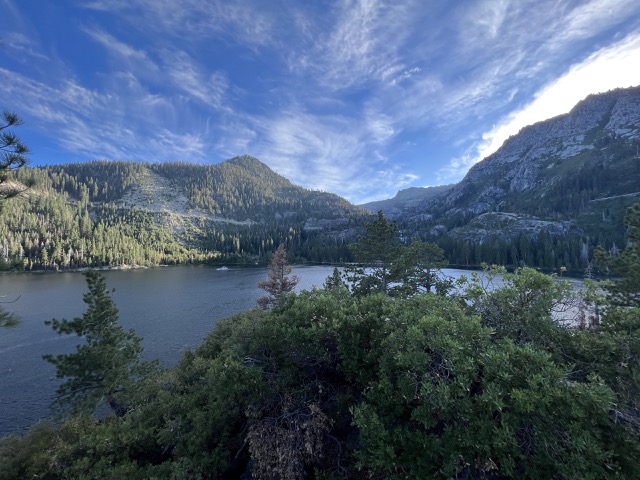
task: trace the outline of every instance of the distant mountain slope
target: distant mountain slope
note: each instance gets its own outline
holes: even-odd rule
[[[222,262],[264,262],[276,245],[284,241],[290,253],[302,260],[319,261],[339,261],[349,258],[346,242],[358,232],[368,212],[333,194],[307,190],[292,183],[253,157],[243,156],[214,165],[198,165],[183,163],[154,164],[100,161],[24,169],[16,172],[18,181],[34,180],[36,186],[26,198],[7,203],[0,227],[0,243],[5,261],[17,261],[21,258],[28,268],[68,268],[89,265],[151,264],[211,260]]]
[[[495,259],[501,263],[515,264],[522,261],[523,255],[509,252],[494,256],[494,252],[509,249],[521,239],[521,244],[548,245],[548,257],[554,256],[565,264],[584,265],[593,246],[597,244],[614,249],[624,243],[623,217],[626,207],[640,200],[640,86],[590,96],[575,106],[569,113],[526,127],[505,142],[499,150],[472,167],[462,181],[443,193],[420,200],[398,201],[400,196],[380,204],[396,217],[406,236],[418,235],[439,241],[453,257],[466,258],[463,264],[477,264],[481,260]],[[549,258],[543,262],[537,257],[533,265],[551,264]]]
[[[122,202],[142,209],[159,210],[157,203],[175,196],[178,203],[171,206],[218,216],[225,219],[258,221],[273,215],[283,214],[288,209],[319,209],[322,215],[339,216],[346,212],[363,213],[341,197],[332,194],[311,191],[295,185],[285,178],[275,173],[259,160],[249,156],[241,156],[213,165],[202,165],[179,162],[153,164],[103,161],[49,166],[41,169],[51,175],[56,187],[78,200],[83,194],[83,186],[89,186],[90,202]],[[136,199],[144,200],[140,203],[131,202]],[[66,182],[58,177],[67,177]]]
[[[598,95],[589,96],[567,114],[527,127],[506,141],[498,151],[472,167],[464,179],[438,201],[439,206],[446,208],[449,214],[460,212],[478,214],[495,209],[554,217],[559,214],[566,218],[574,218],[584,210],[583,202],[616,195],[628,194],[640,191],[640,173],[638,151],[640,140],[640,86],[629,89],[621,89]]]
[[[413,187],[401,190],[391,199],[376,201],[360,205],[363,208],[373,213],[380,211],[388,218],[395,218],[401,216],[404,211],[412,209],[424,202],[429,201],[451,189],[454,184],[431,187]]]
[[[0,263],[24,264],[27,268],[62,268],[92,265],[153,264],[191,261],[264,262],[280,241],[301,261],[339,261],[351,258],[346,244],[360,233],[369,213],[381,210],[398,223],[404,240],[416,236],[441,244],[453,265],[478,265],[481,261],[555,269],[565,267],[577,270],[585,267],[596,244],[614,251],[625,244],[623,218],[626,207],[640,200],[640,86],[588,97],[567,114],[524,128],[493,154],[471,168],[463,180],[454,186],[402,190],[392,199],[356,207],[338,196],[297,187],[253,157],[238,157],[216,165],[92,162],[18,170],[15,181],[34,181],[37,186],[26,195],[7,203],[0,217]]]
[[[575,235],[580,231],[593,237],[604,231],[618,230],[618,238],[622,227],[622,213],[627,206],[640,198],[640,86],[590,96],[578,104],[567,114],[523,128],[520,132],[507,140],[499,150],[472,167],[462,181],[442,195],[424,201],[405,210],[401,219],[409,224],[424,219],[425,214],[430,214],[428,228],[440,227],[438,231],[465,237],[473,236],[480,238],[477,231],[482,222],[477,216],[486,213],[508,213],[511,219],[558,222],[550,231],[560,235],[570,231]],[[526,229],[491,227],[496,222],[490,222],[485,229],[485,237],[496,234],[513,238]],[[471,235],[474,226],[469,224],[474,219],[476,234]]]

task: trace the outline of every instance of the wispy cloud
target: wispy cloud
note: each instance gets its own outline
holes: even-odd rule
[[[574,65],[559,78],[543,86],[534,96],[534,100],[522,108],[507,114],[496,126],[482,134],[482,140],[439,172],[443,180],[458,178],[467,171],[469,167],[498,150],[501,145],[511,136],[517,134],[523,127],[570,111],[573,106],[591,93],[605,92],[616,88],[640,85],[640,71],[637,67],[640,63],[640,34],[632,34],[616,44],[602,49],[592,54],[584,61]]]
[[[297,183],[314,189],[332,192],[356,202],[375,197],[371,192],[371,185],[390,193],[399,186],[411,181],[415,178],[397,166],[389,164],[385,156],[371,146],[388,135],[383,117],[376,117],[370,114],[370,123],[362,122],[359,128],[352,118],[334,115],[315,115],[296,110],[271,117],[246,119],[257,128],[247,146],[279,173]]]
[[[280,173],[305,186],[335,192],[358,202],[392,195],[403,186],[458,180],[473,163],[496,149],[508,137],[527,124],[563,112],[587,94],[636,82],[637,36],[621,37],[640,30],[640,4],[633,0],[471,0],[467,2],[404,0],[336,0],[309,2],[242,0],[91,0],[75,0],[50,11],[76,18],[78,31],[55,38],[55,28],[37,28],[18,2],[0,0],[21,27],[3,32],[13,64],[0,71],[0,92],[33,118],[43,136],[77,157],[159,160],[194,159],[198,161],[218,161],[244,153],[255,155]],[[88,43],[67,59],[62,41],[76,34]],[[94,71],[87,71],[83,63],[69,63],[89,54]],[[48,40],[29,33],[54,32]]]
[[[75,155],[80,155],[90,159],[101,158],[139,160],[164,160],[189,159],[192,154],[201,158],[204,154],[204,146],[199,133],[185,131],[175,124],[172,130],[157,127],[154,119],[168,107],[166,103],[142,90],[132,91],[122,87],[118,96],[89,89],[70,80],[58,85],[48,85],[0,67],[0,93],[11,98],[22,114],[32,119],[29,123],[36,125],[41,132],[54,131],[58,144]]]
[[[106,48],[108,52],[117,58],[115,69],[130,72],[129,75],[137,81],[138,76],[144,78],[148,84],[161,85],[171,84],[186,96],[214,109],[222,109],[228,86],[226,75],[221,71],[206,72],[204,67],[194,61],[188,53],[182,50],[165,48],[154,53],[157,59],[152,59],[150,54],[140,49],[135,48],[102,30],[85,28],[84,31],[92,38]]]
[[[82,4],[85,8],[114,13],[124,13],[123,17],[129,20],[136,29],[150,29],[172,37],[178,37],[184,40],[194,37],[199,38],[208,38],[222,35],[230,41],[238,41],[251,45],[261,45],[271,42],[273,17],[269,11],[258,7],[259,4],[232,2],[221,0],[183,0],[178,4],[173,0],[97,0]],[[138,22],[139,18],[144,18],[144,22]]]
[[[569,13],[566,19],[563,23],[563,27],[561,33],[558,37],[558,41],[565,41],[577,39],[589,38],[594,36],[606,29],[614,26],[626,20],[637,11],[637,3],[632,0],[591,0],[586,2],[579,4]]]
[[[112,35],[99,28],[93,28],[83,27],[82,30],[92,38],[98,42],[111,53],[125,59],[130,59],[136,62],[144,62],[147,67],[151,66],[156,69],[154,64],[149,60],[147,55],[143,50],[137,49],[121,41]]]
[[[313,23],[307,19],[299,23],[301,36],[305,39],[309,38],[309,32],[314,32],[312,44],[303,43],[305,48],[297,51],[288,57],[290,70],[314,75],[320,86],[334,92],[347,90],[353,87],[379,82],[391,82],[403,75],[410,75],[415,65],[406,65],[401,58],[401,52],[413,32],[412,27],[416,19],[415,12],[420,10],[419,4],[412,1],[391,3],[380,0],[344,0],[338,2],[327,12],[332,21],[329,25],[321,23]]]
[[[49,58],[38,50],[35,42],[25,35],[18,32],[10,32],[0,39],[0,41],[7,47],[16,50],[21,55],[25,61],[32,61],[33,59],[49,61]]]
[[[473,3],[469,9],[462,11],[462,28],[463,35],[473,37],[477,45],[497,38],[506,19],[510,3],[510,0],[483,0]]]
[[[201,67],[193,62],[187,53],[180,51],[168,51],[163,53],[164,63],[164,70],[175,87],[190,97],[195,99],[210,107],[217,109],[222,107],[224,102],[224,98],[227,91],[227,83],[226,76],[221,72],[212,72],[208,74],[204,73]]]

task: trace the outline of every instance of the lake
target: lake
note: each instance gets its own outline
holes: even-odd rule
[[[158,359],[167,367],[175,365],[183,351],[199,345],[218,320],[254,307],[257,299],[265,294],[256,284],[267,278],[267,269],[242,267],[225,270],[202,266],[181,266],[104,272],[108,287],[115,289],[112,296],[119,310],[120,324],[126,329],[133,328],[143,341],[145,359]],[[84,276],[77,272],[35,273],[0,274],[0,300],[6,302],[19,298],[14,303],[4,303],[5,308],[20,315],[22,321],[18,327],[11,329],[0,329],[0,436],[12,432],[23,432],[35,422],[48,418],[58,382],[55,378],[55,367],[42,359],[42,355],[73,352],[78,342],[77,337],[68,335],[59,336],[51,328],[44,325],[44,320],[80,317],[86,309],[81,297],[87,290]],[[333,270],[332,266],[295,266],[292,273],[301,278],[296,290],[309,289],[315,286],[321,287]],[[444,274],[454,278],[471,273],[463,270],[443,269]]]
[[[257,287],[258,282],[266,279],[267,268],[231,268],[223,271],[203,266],[182,266],[103,272],[109,288],[116,288],[112,296],[119,310],[120,324],[126,329],[132,328],[142,337],[146,359],[160,359],[164,366],[174,366],[184,350],[198,346],[218,320],[254,307],[257,299],[266,293]],[[72,318],[83,314],[86,309],[81,297],[87,290],[84,276],[77,272],[0,274],[0,294],[3,303],[19,297],[16,302],[2,304],[6,309],[20,315],[22,321],[18,327],[10,329],[0,329],[0,436],[12,432],[23,432],[32,424],[49,416],[57,385],[54,366],[42,360],[42,355],[74,352],[78,337],[67,335],[59,336],[51,328],[44,325],[44,321],[54,318]],[[329,266],[297,266],[292,272],[301,278],[297,290],[321,286],[334,269]]]

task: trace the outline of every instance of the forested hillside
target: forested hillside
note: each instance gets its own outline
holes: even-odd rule
[[[90,266],[151,265],[191,262],[237,263],[267,263],[270,251],[282,243],[296,261],[339,262],[352,260],[348,244],[362,232],[362,224],[372,214],[332,194],[307,190],[295,185],[254,158],[245,155],[212,166],[183,163],[152,164],[102,161],[16,170],[12,185],[28,184],[34,187],[7,203],[0,219],[0,259],[3,267],[21,269],[60,269]],[[640,198],[640,86],[587,97],[569,113],[527,127],[506,141],[500,149],[472,167],[457,185],[424,189],[414,188],[401,191],[394,199],[365,205],[369,209],[380,209],[397,223],[406,244],[416,237],[440,245],[452,266],[477,267],[483,262],[515,267],[529,266],[554,271],[581,273],[590,268],[598,245],[614,255],[627,244],[623,225],[624,210]]]
[[[365,212],[332,194],[307,190],[292,184],[252,157],[240,157],[215,165],[196,165],[184,163],[154,164],[104,161],[21,169],[15,172],[15,182],[35,185],[20,197],[7,202],[0,218],[0,255],[5,267],[21,269],[60,269],[93,266],[150,265],[208,261],[222,263],[264,263],[274,247],[283,242],[294,257],[301,261],[341,261],[350,258],[346,244],[362,224]]]

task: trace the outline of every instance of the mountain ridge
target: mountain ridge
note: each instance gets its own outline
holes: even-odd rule
[[[544,198],[545,190],[557,184],[569,173],[576,173],[580,168],[598,161],[601,166],[615,169],[637,155],[637,146],[640,142],[640,86],[627,89],[618,89],[598,95],[591,95],[579,103],[568,113],[525,127],[504,142],[498,150],[473,166],[461,181],[441,195],[428,199],[412,210],[421,212],[444,209],[448,215],[462,212],[477,215],[503,206],[509,195],[525,193],[538,188],[539,197]],[[597,193],[604,197],[610,194],[630,194],[640,183],[634,183],[639,177],[632,172],[627,182],[614,186],[623,190],[608,191],[597,188]],[[604,151],[613,147],[628,149],[613,158]]]
[[[156,164],[115,161],[100,161],[21,169],[15,173],[17,180],[25,183],[34,181],[36,186],[29,196],[7,203],[0,227],[0,246],[4,262],[23,263],[25,268],[55,269],[128,264],[150,265],[207,261],[217,263],[265,263],[276,246],[283,242],[296,261],[337,262],[350,259],[347,244],[360,231],[367,213],[334,194],[314,191],[295,185],[253,157],[243,156],[213,165],[195,165],[182,162]]]
[[[531,245],[547,244],[548,258],[543,262],[536,259],[538,267],[553,268],[557,266],[549,258],[555,255],[559,261],[582,269],[589,261],[591,252],[596,245],[615,250],[626,241],[623,220],[625,209],[640,199],[640,87],[631,87],[588,96],[567,113],[525,127],[505,141],[498,150],[473,166],[461,181],[436,195],[418,202],[395,202],[394,218],[402,230],[404,239],[416,236],[439,243],[449,254],[453,263],[465,265],[486,261],[514,265],[522,262],[523,254],[511,251],[514,244]],[[502,251],[498,256],[492,251]]]
[[[548,268],[567,266],[577,269],[585,266],[596,244],[614,250],[625,242],[623,219],[625,209],[640,197],[640,86],[587,97],[568,113],[526,127],[510,138],[494,153],[472,167],[459,184],[400,190],[394,198],[357,206],[336,195],[298,187],[255,158],[247,155],[210,165],[185,163],[148,163],[101,161],[20,169],[13,180],[37,185],[30,193],[7,203],[0,227],[0,253],[5,262],[23,262],[27,269],[130,263],[151,264],[196,261],[264,263],[273,249],[282,242],[297,261],[344,261],[352,259],[347,244],[363,232],[363,223],[378,209],[398,224],[403,240],[419,237],[440,244],[455,265],[471,266],[484,261],[512,265],[525,264]]]

